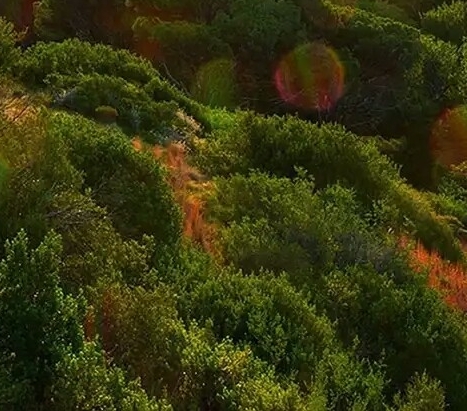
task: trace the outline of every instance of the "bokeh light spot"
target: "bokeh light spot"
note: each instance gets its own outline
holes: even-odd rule
[[[235,68],[235,61],[228,59],[217,59],[211,61],[204,65],[198,70],[191,88],[191,93],[194,99],[202,103],[212,107],[227,108],[234,108],[237,104],[237,90]]]
[[[332,49],[319,42],[315,42],[302,45],[294,49],[281,60],[274,73],[274,80],[276,88],[282,100],[298,108],[322,111],[331,109],[343,94],[344,86],[344,68],[337,55]]]
[[[447,110],[438,118],[433,127],[430,138],[430,148],[432,156],[441,164],[447,167],[458,165],[467,160],[467,106],[461,106]]]

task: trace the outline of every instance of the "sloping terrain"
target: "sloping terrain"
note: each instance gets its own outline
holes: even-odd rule
[[[385,411],[464,410],[467,404],[467,287],[466,278],[467,176],[463,162],[467,133],[464,27],[458,16],[463,3],[353,1],[188,1],[64,2],[47,0],[37,3],[6,1],[0,9],[13,23],[0,19],[0,404],[2,410],[378,410]]]

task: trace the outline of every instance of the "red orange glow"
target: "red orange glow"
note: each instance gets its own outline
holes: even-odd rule
[[[276,88],[281,98],[286,102],[296,107],[321,111],[331,109],[343,94],[344,86],[344,68],[337,55],[333,50],[321,43],[316,42],[305,44],[295,49],[284,57],[280,62],[275,72],[274,77]]]

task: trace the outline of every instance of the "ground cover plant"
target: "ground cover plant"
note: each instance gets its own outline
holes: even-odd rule
[[[176,0],[30,1],[4,0],[0,5],[0,384],[1,410],[129,410],[389,411],[464,410],[467,404],[467,257],[467,51],[464,2],[433,0],[256,0]]]

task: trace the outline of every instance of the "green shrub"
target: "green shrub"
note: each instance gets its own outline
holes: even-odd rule
[[[59,285],[61,257],[61,245],[59,236],[51,232],[37,248],[31,250],[26,233],[22,230],[14,239],[5,243],[5,258],[0,261],[0,313],[2,320],[0,327],[0,362],[5,371],[9,372],[13,383],[11,387],[13,394],[18,388],[21,395],[8,399],[14,401],[1,406],[19,409],[34,409],[45,401],[54,377],[55,367],[67,353],[80,349],[82,342],[82,332],[80,324],[83,315],[79,302],[69,296],[65,296]],[[0,390],[0,400],[5,400],[4,395]]]
[[[211,107],[221,107],[233,109],[237,106],[237,90],[235,70],[235,62],[227,59],[217,59],[208,63],[201,68],[196,75],[191,87],[191,94],[195,100]]]
[[[138,57],[125,50],[116,50],[101,44],[95,45],[74,39],[56,43],[46,43],[40,42],[29,48],[15,64],[14,74],[28,85],[39,87],[49,86],[54,90],[64,90],[67,92],[56,100],[59,105],[63,99],[73,99],[74,87],[78,86],[82,109],[93,110],[98,106],[89,107],[90,102],[102,105],[110,105],[119,96],[126,99],[126,103],[119,109],[114,106],[125,119],[124,123],[135,123],[132,105],[143,109],[141,115],[146,122],[152,124],[156,121],[151,118],[151,110],[170,116],[170,112],[176,103],[209,130],[209,122],[206,115],[206,109],[190,99],[166,81],[161,78],[158,72],[148,61]],[[157,103],[167,101],[167,105]],[[111,93],[118,95],[112,98]],[[130,106],[128,100],[132,100]]]
[[[462,260],[462,251],[449,226],[438,220],[429,203],[418,198],[415,191],[409,188],[400,177],[397,169],[386,157],[381,155],[373,142],[364,142],[356,136],[335,125],[317,126],[292,117],[285,118],[273,117],[267,118],[250,114],[243,114],[232,129],[215,130],[208,144],[198,147],[197,161],[200,167],[212,175],[227,175],[238,172],[246,175],[252,168],[284,177],[293,177],[297,175],[296,168],[301,167],[313,176],[317,189],[339,182],[345,187],[355,189],[356,199],[370,210],[376,202],[383,201],[387,203],[388,211],[385,223],[387,227],[415,230],[416,235],[430,248],[438,248],[443,255],[453,260]]]
[[[10,70],[13,63],[17,60],[19,56],[19,52],[15,45],[16,39],[16,34],[13,25],[5,20],[3,17],[0,17],[0,72],[4,72]]]
[[[305,409],[305,403],[296,387],[291,384],[280,384],[271,369],[256,359],[247,347],[241,349],[228,340],[217,343],[207,331],[192,326],[186,329],[181,321],[177,318],[172,291],[167,287],[159,287],[153,291],[146,291],[139,288],[133,289],[107,285],[102,287],[94,299],[102,343],[106,349],[113,353],[116,363],[127,370],[130,375],[141,377],[142,385],[149,394],[156,395],[166,392],[171,403],[176,409],[189,410],[194,408],[213,407],[220,409],[230,409],[234,404],[251,403],[253,394],[261,410],[290,409]],[[314,395],[316,404],[321,397],[317,386],[310,395]]]
[[[201,409],[214,409],[227,410],[233,408],[246,409],[250,406],[254,406],[254,410],[267,411],[277,410],[281,411],[296,410],[303,411],[313,409],[324,410],[326,400],[323,396],[318,382],[312,386],[312,393],[308,396],[301,395],[297,386],[278,379],[267,365],[255,358],[248,347],[241,348],[236,347],[229,339],[216,344],[206,331],[196,329],[192,327],[187,334],[188,342],[182,353],[182,370],[180,383],[172,401],[174,408],[182,410]]]
[[[303,297],[294,291],[284,278],[275,278],[262,272],[259,277],[245,277],[240,274],[226,272],[199,284],[181,302],[181,312],[188,314],[203,324],[212,324],[215,335],[220,339],[231,337],[235,343],[246,343],[250,345],[255,355],[272,365],[281,373],[290,375],[297,372],[301,382],[310,379],[325,349],[335,350],[339,345],[334,339],[331,325],[310,308]]]
[[[381,390],[383,383],[382,377],[376,373],[369,372],[362,364],[354,363],[350,355],[341,351],[339,343],[335,339],[331,324],[324,318],[319,316],[307,303],[306,299],[294,290],[284,277],[275,278],[263,272],[257,277],[247,277],[227,272],[199,283],[191,293],[183,295],[181,312],[186,312],[201,323],[210,326],[218,339],[229,338],[241,346],[247,343],[254,355],[273,367],[277,373],[290,377],[301,386],[306,386],[307,382],[323,378],[323,393],[328,399],[329,409],[347,409],[361,400],[367,401],[367,407],[377,407],[382,404]],[[346,367],[340,368],[345,363]]]
[[[58,364],[55,379],[51,393],[53,400],[51,409],[55,411],[63,411],[73,409],[87,410],[100,409],[120,411],[129,411],[133,410],[146,411],[171,411],[172,407],[164,400],[159,401],[149,398],[137,381],[128,382],[122,370],[114,366],[106,365],[106,359],[93,343],[85,343],[82,351],[76,354],[69,354]]]
[[[160,142],[170,134],[170,130],[183,125],[176,115],[178,107],[175,102],[155,102],[144,92],[135,85],[117,77],[113,77],[97,75],[91,75],[71,78],[57,78],[54,82],[54,88],[70,90],[54,100],[53,105],[70,109],[85,115],[95,117],[97,108],[104,106],[109,106],[119,114],[114,118],[117,124],[130,134],[139,134],[151,143]]]
[[[467,354],[465,324],[458,314],[450,309],[436,292],[427,288],[426,279],[420,274],[407,275],[403,282],[399,282],[368,267],[355,267],[340,271],[336,271],[326,276],[324,289],[315,290],[318,309],[326,307],[325,311],[330,319],[336,321],[341,339],[353,346],[358,339],[357,350],[358,355],[371,361],[382,361],[385,365],[385,374],[391,382],[388,388],[388,393],[394,394],[402,389],[415,374],[426,372],[432,377],[441,381],[446,395],[446,403],[454,409],[461,409],[467,394],[467,387],[463,378],[465,365],[464,359]],[[407,274],[411,271],[406,267]]]
[[[318,126],[292,117],[282,118],[275,116],[267,118],[249,113],[241,116],[234,129],[214,131],[209,145],[203,146],[200,159],[200,165],[212,174],[226,174],[237,171],[245,173],[250,169],[258,169],[268,171],[280,176],[291,177],[296,176],[295,167],[303,167],[314,176],[317,186],[323,187],[338,180],[349,181],[360,192],[370,198],[386,188],[391,182],[399,179],[397,170],[386,158],[381,156],[374,144],[367,144],[337,125],[328,125]]]
[[[0,239],[4,241],[12,237],[22,228],[27,230],[30,241],[36,247],[51,227],[50,220],[53,215],[51,211],[52,204],[57,196],[67,190],[80,190],[82,182],[80,175],[67,159],[66,143],[47,133],[47,116],[43,114],[33,115],[18,123],[12,123],[5,120],[5,130],[0,135],[0,144],[2,153],[9,166],[8,177],[4,184],[2,195],[0,199]]]
[[[376,1],[370,0],[360,0],[357,4],[359,8],[373,13],[378,16],[383,17],[389,18],[392,20],[398,21],[411,26],[415,26],[416,25],[415,21],[410,18],[406,12],[400,7],[385,1],[377,0]]]
[[[76,37],[89,41],[106,43],[121,47],[130,44],[131,34],[131,26],[124,20],[125,4],[124,0],[104,0],[97,2],[90,0],[69,0],[65,3],[60,0],[45,0],[36,4],[34,12],[34,30],[42,41],[63,41],[64,39]]]
[[[416,0],[412,1],[402,0],[390,0],[390,3],[393,3],[400,7],[404,9],[409,13],[415,18],[419,19],[421,14],[433,8],[438,6],[444,2],[444,0]]]
[[[62,235],[64,252],[61,279],[61,283],[66,290],[76,293],[83,288],[94,287],[102,281],[117,281],[134,286],[152,286],[154,274],[150,261],[155,253],[155,243],[152,237],[144,237],[141,242],[130,240],[124,241],[114,228],[110,218],[104,210],[96,205],[92,199],[92,190],[87,190],[86,194],[70,191],[65,191],[57,195],[50,204],[48,225]]]
[[[438,7],[427,12],[423,17],[421,23],[423,30],[443,40],[459,44],[463,43],[463,37],[467,35],[467,7],[465,3],[461,1],[455,1],[451,3],[443,3]]]
[[[386,68],[385,72],[393,74],[403,72],[410,64],[416,56],[418,42],[421,36],[418,29],[390,18],[378,16],[368,11],[357,8],[351,9],[337,5],[332,2],[324,2],[326,8],[325,12],[334,23],[323,27],[323,31],[330,40],[334,40],[338,48],[348,47],[358,59],[362,65],[367,65],[377,72]]]
[[[405,175],[414,186],[433,189],[432,169],[433,165],[428,142],[432,124],[444,108],[462,104],[466,98],[464,85],[466,81],[465,58],[454,45],[424,34],[417,29],[388,18],[381,18],[368,11],[335,5],[331,2],[326,2],[326,12],[332,21],[322,29],[324,37],[335,47],[349,49],[360,64],[360,72],[358,78],[353,77],[348,79],[345,94],[331,113],[324,118],[341,122],[356,133],[368,135],[377,134],[387,138],[398,138],[402,135],[406,137],[408,142],[404,157],[399,157]]]
[[[15,67],[15,75],[25,82],[30,85],[43,85],[49,75],[55,75],[76,76],[80,74],[96,74],[120,77],[130,82],[142,85],[159,75],[149,62],[132,54],[126,50],[116,50],[108,46],[100,44],[94,45],[74,39],[61,42],[40,42],[25,51]]]
[[[441,411],[445,410],[445,402],[443,389],[439,381],[431,378],[425,373],[421,375],[417,374],[408,386],[405,395],[405,403],[402,401],[400,396],[396,397],[396,405],[398,411],[421,411],[426,410]]]
[[[261,57],[263,64],[273,61],[277,54],[299,42],[304,31],[304,26],[301,20],[300,8],[291,1],[268,0],[253,4],[244,0],[230,1],[229,7],[217,14],[212,24],[217,35],[232,48],[242,61],[246,61],[252,58],[256,60],[259,55]]]
[[[310,267],[321,268],[328,267],[332,264],[343,265],[360,263],[384,264],[384,252],[377,242],[377,237],[369,234],[368,226],[359,215],[363,212],[355,199],[354,193],[338,186],[316,193],[309,181],[298,179],[293,182],[284,178],[273,178],[263,174],[255,173],[248,177],[236,175],[228,179],[216,179],[217,191],[212,201],[210,210],[212,217],[226,227],[221,236],[225,258],[247,271],[256,271],[262,267],[278,272],[285,270],[291,273],[295,273]],[[361,243],[349,242],[352,237],[359,237]],[[381,252],[381,262],[377,259]]]
[[[158,242],[169,245],[176,244],[181,233],[180,212],[174,201],[172,193],[166,181],[165,173],[160,164],[153,159],[150,154],[138,153],[124,135],[116,129],[109,129],[79,117],[57,112],[51,119],[49,126],[49,133],[57,136],[68,145],[70,163],[84,174],[84,185],[93,189],[93,198],[96,204],[107,209],[111,220],[119,233],[125,238],[139,239],[145,234],[153,235]]]
[[[277,278],[263,271],[249,277],[233,270],[220,270],[206,255],[192,248],[182,250],[180,260],[168,270],[164,270],[160,278],[172,288],[177,297],[177,306],[184,323],[194,320],[209,329],[217,339],[227,337],[238,347],[249,346],[252,353],[266,361],[278,372],[281,379],[294,379],[313,399],[308,400],[317,406],[323,402],[329,405],[326,409],[347,409],[351,403],[356,407],[367,405],[376,409],[384,403],[381,392],[384,380],[378,366],[372,367],[355,361],[351,351],[347,352],[340,348],[340,344],[333,336],[333,331],[326,319],[317,314],[309,304],[306,296],[294,290],[284,276]],[[216,374],[200,378],[204,381],[212,381]],[[314,382],[308,385],[311,374]]]
[[[198,23],[183,21],[164,22],[160,21],[155,24],[148,17],[140,17],[134,22],[133,29],[136,36],[150,39],[161,45],[161,51],[163,58],[159,61],[153,62],[168,71],[166,75],[174,79],[188,89],[200,64],[220,57],[229,57],[231,53],[228,46],[216,36],[214,31],[210,26]]]
[[[172,86],[167,81],[163,81],[159,78],[154,78],[144,86],[144,90],[154,101],[174,101],[190,115],[203,126],[207,132],[211,131],[212,127],[209,116],[209,112],[207,108],[198,103],[182,93]]]
[[[461,104],[465,101],[467,91],[463,85],[467,77],[467,72],[465,68],[466,62],[464,56],[455,45],[443,41],[430,36],[420,36],[420,43],[421,47],[413,64],[404,74],[407,86],[406,99],[403,106],[406,113],[414,113],[417,117],[417,125],[422,124],[426,121],[434,121],[441,110],[448,106],[453,106]],[[424,125],[430,130],[431,123]]]
[[[179,319],[175,307],[173,293],[166,287],[160,286],[151,292],[138,287],[133,289],[122,286],[102,283],[93,299],[96,316],[96,322],[97,328],[100,332],[100,339],[105,350],[112,355],[116,364],[127,370],[131,378],[140,378],[143,387],[150,396],[161,397],[165,390],[171,392],[176,389],[181,365],[181,354],[186,344],[185,328]]]

